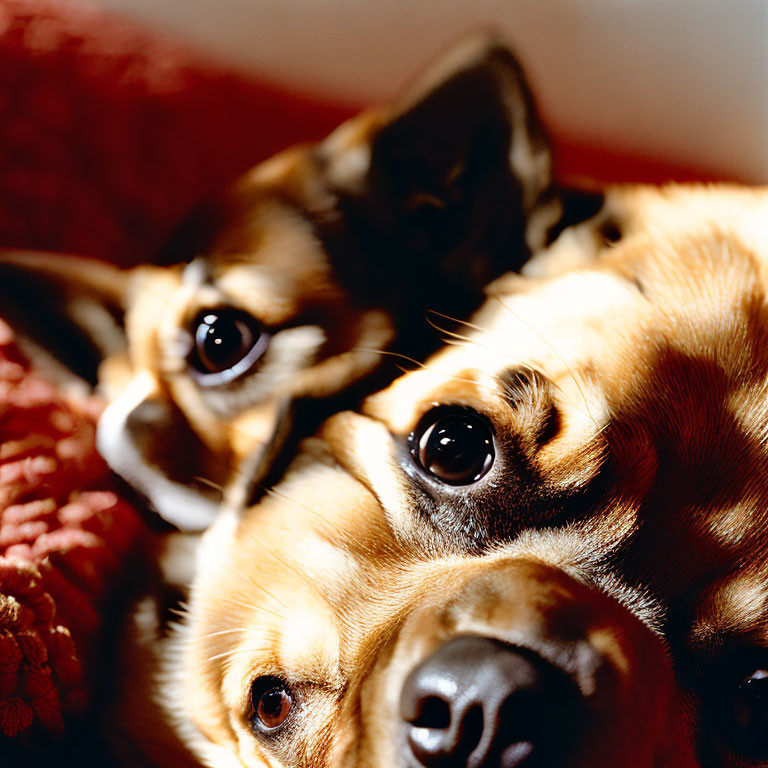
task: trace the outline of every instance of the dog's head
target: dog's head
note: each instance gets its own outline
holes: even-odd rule
[[[510,276],[494,283],[487,303],[455,343],[366,403],[363,414],[339,413],[311,440],[275,492],[240,516],[226,516],[207,534],[171,691],[180,731],[209,765],[347,767],[513,766],[659,768],[768,766],[768,441],[768,192],[733,188],[612,189],[599,216],[562,236],[523,276]]]
[[[286,435],[294,402],[333,397],[379,367],[383,348],[420,356],[434,337],[423,317],[426,309],[461,315],[479,303],[487,280],[524,263],[531,248],[539,248],[561,209],[551,187],[550,154],[520,67],[510,52],[494,40],[479,36],[457,47],[430,70],[393,106],[367,112],[340,127],[322,143],[293,148],[257,166],[223,195],[194,212],[171,239],[156,265],[126,272],[72,259],[8,255],[1,261],[56,283],[45,302],[35,301],[34,320],[47,332],[47,347],[72,346],[70,329],[51,339],[60,322],[44,320],[44,306],[60,303],[63,290],[68,319],[86,327],[93,342],[108,354],[100,379],[111,404],[100,427],[100,448],[114,468],[147,495],[165,518],[185,529],[205,527],[215,506],[202,503],[201,495],[219,499],[214,487],[259,481]],[[4,309],[15,299],[28,306],[28,298],[6,282]],[[127,353],[116,355],[121,327],[127,332]]]

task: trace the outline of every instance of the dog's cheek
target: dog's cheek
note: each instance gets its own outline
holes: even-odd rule
[[[439,612],[425,609],[408,619],[400,631],[394,634],[389,644],[377,654],[375,666],[360,684],[358,727],[356,738],[347,741],[350,751],[354,749],[362,759],[354,768],[375,768],[402,765],[408,749],[400,716],[400,701],[402,688],[409,673],[424,659],[437,649],[447,636]],[[345,765],[343,761],[332,765]]]

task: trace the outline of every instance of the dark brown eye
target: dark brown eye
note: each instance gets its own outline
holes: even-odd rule
[[[743,678],[738,687],[733,698],[731,708],[731,746],[738,753],[753,759],[762,761],[768,759],[768,664],[765,668],[757,669]]]
[[[273,730],[282,725],[289,717],[293,708],[293,698],[288,686],[278,678],[272,677],[263,677],[257,679],[253,684],[251,690],[251,699],[254,712],[254,725],[261,730]]]
[[[263,331],[253,317],[244,312],[231,308],[223,307],[203,311],[197,315],[192,325],[192,332],[194,339],[194,348],[190,358],[190,365],[199,375],[200,380],[210,384],[220,383],[230,381],[249,370],[266,349],[269,342],[269,335]]]
[[[466,409],[451,411],[436,409],[425,417],[409,439],[411,453],[417,465],[434,478],[445,484],[455,486],[468,485],[478,481],[491,469],[495,456],[493,433],[487,420],[473,411]]]

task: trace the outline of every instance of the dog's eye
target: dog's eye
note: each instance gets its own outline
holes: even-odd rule
[[[257,678],[251,686],[251,701],[253,709],[253,726],[261,731],[272,731],[284,724],[291,714],[293,707],[293,697],[290,689],[285,682],[276,677],[269,676]]]
[[[755,760],[768,760],[768,663],[764,668],[756,669],[741,680],[729,704],[727,716],[729,721],[727,730],[732,749],[738,753]]]
[[[227,307],[207,310],[198,314],[192,325],[192,332],[194,339],[194,348],[190,358],[190,364],[200,380],[207,384],[217,384],[230,381],[249,370],[267,348],[269,341],[269,336],[249,314],[235,309]]]
[[[465,409],[453,411],[442,409],[437,409],[426,415],[409,439],[411,453],[417,465],[430,475],[444,484],[458,486],[471,484],[480,480],[491,469],[495,456],[493,434],[489,424],[483,417],[473,411]]]

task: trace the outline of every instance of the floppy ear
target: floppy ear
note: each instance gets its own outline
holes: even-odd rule
[[[128,292],[131,272],[102,262],[70,255],[28,251],[8,250],[0,252],[0,315],[14,326],[14,330],[22,334],[22,342],[34,345],[32,355],[49,355],[71,372],[93,385],[97,382],[97,366],[107,357],[123,351],[126,342],[122,326],[125,300]]]
[[[465,41],[433,66],[367,136],[367,158],[359,146],[342,147],[343,131],[327,140],[331,184],[335,183],[341,207],[358,241],[357,252],[374,259],[373,267],[383,273],[399,269],[411,284],[420,283],[423,291],[444,284],[461,295],[473,287],[478,294],[491,278],[522,266],[530,251],[544,245],[547,230],[559,216],[559,204],[552,186],[550,149],[522,70],[513,53],[495,37],[486,35]]]

